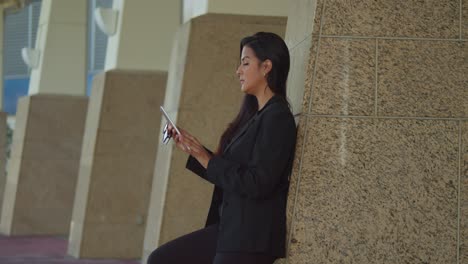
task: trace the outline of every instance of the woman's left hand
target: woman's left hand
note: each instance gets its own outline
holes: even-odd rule
[[[198,139],[193,136],[185,130],[180,128],[177,128],[181,131],[181,135],[176,134],[178,133],[173,133],[173,135],[175,135],[174,139],[176,143],[180,142],[181,143],[185,146],[184,152],[185,152],[191,155],[196,159],[198,160],[201,165],[205,168],[207,168],[209,160],[210,160],[212,156],[211,155],[203,146],[199,141]]]

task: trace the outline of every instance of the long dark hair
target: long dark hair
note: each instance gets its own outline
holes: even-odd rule
[[[260,62],[264,62],[266,60],[270,60],[272,63],[272,67],[267,76],[267,83],[274,94],[280,97],[287,102],[286,89],[286,84],[290,66],[290,62],[289,51],[286,44],[281,37],[273,33],[267,32],[259,32],[253,35],[243,38],[240,43],[240,54],[244,46],[251,48]],[[257,98],[253,95],[246,94],[241,105],[240,111],[224,132],[221,137],[216,154],[220,155],[238,130],[249,120],[253,117],[258,110],[258,105]]]

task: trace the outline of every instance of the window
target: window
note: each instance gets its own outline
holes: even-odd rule
[[[104,8],[112,8],[113,0],[90,0],[88,7],[88,34],[89,38],[88,47],[89,52],[88,63],[89,64],[88,68],[90,73],[94,73],[103,70],[104,68],[107,44],[107,37],[97,26],[95,22],[93,14],[95,8],[99,7]]]
[[[4,41],[3,64],[4,76],[6,79],[11,78],[25,77],[29,75],[28,67],[25,65],[21,57],[21,49],[24,47],[34,48],[41,5],[39,1],[35,1],[23,9],[14,11],[10,10],[5,10],[4,25]]]

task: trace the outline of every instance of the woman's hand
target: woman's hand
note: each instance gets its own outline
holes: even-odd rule
[[[173,139],[179,149],[191,155],[200,162],[201,165],[207,169],[208,163],[212,156],[203,146],[198,139],[193,136],[183,129],[179,128],[177,129],[181,132],[180,136],[171,125],[167,125],[169,130],[173,136]]]

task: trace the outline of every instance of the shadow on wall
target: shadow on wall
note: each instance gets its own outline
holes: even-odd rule
[[[5,169],[5,175],[7,174],[7,170],[8,166],[7,166],[10,156],[12,142],[13,136],[13,130],[8,123],[7,128],[7,136],[6,153],[6,158]]]

